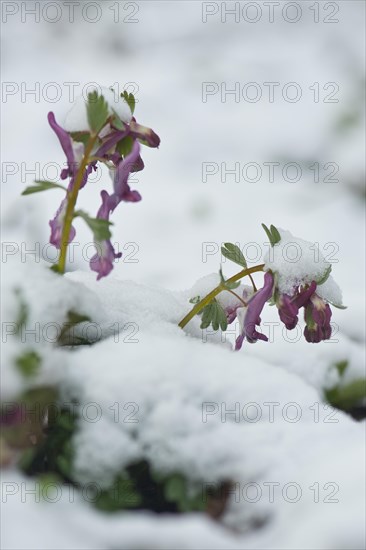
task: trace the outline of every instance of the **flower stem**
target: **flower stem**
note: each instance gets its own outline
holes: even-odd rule
[[[263,271],[264,264],[260,264],[260,265],[245,269],[239,272],[233,276],[223,283],[221,283],[196,305],[193,308],[179,323],[179,327],[183,329],[188,322],[196,315],[208,304],[221,292],[227,290],[225,287],[225,284],[235,282],[239,280],[248,275],[250,275],[255,272]]]
[[[74,215],[74,211],[78,195],[78,194],[85,170],[90,161],[89,157],[91,152],[98,137],[98,135],[96,134],[91,136],[86,146],[84,154],[72,188],[67,195],[67,205],[61,239],[60,254],[57,266],[57,271],[60,273],[64,273],[65,269],[67,250],[71,226]]]
[[[233,295],[242,303],[244,307],[247,307],[247,304],[240,296],[230,289],[228,289],[226,288],[225,290]]]

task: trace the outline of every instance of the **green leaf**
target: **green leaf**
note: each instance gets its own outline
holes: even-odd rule
[[[336,308],[342,310],[348,309],[346,308],[348,307],[341,304],[337,304],[327,299],[328,302]]]
[[[110,221],[98,218],[92,218],[85,212],[81,210],[75,212],[74,217],[81,217],[87,224],[92,231],[95,239],[98,242],[110,239],[111,237],[111,233],[109,227],[114,224]]]
[[[326,282],[326,281],[329,277],[332,270],[332,265],[329,265],[329,266],[326,270],[322,277],[318,280],[316,281],[317,283],[317,285],[321,285]]]
[[[57,188],[61,189],[67,192],[67,189],[63,186],[59,184],[56,184],[52,182],[41,180],[37,180],[34,182],[38,185],[31,186],[26,188],[22,193],[22,195],[29,195],[35,193]]]
[[[58,469],[64,477],[71,479],[73,474],[73,471],[72,458],[61,455],[57,457],[56,458],[56,464]]]
[[[281,238],[280,234],[276,227],[273,225],[270,226],[270,230],[264,223],[261,224],[266,233],[270,243],[272,247],[279,242],[280,242]]]
[[[119,510],[139,507],[142,501],[142,497],[136,490],[134,481],[128,477],[118,476],[111,487],[100,492],[100,493],[95,503],[96,508],[103,511],[108,512],[118,511]]]
[[[200,295],[196,296],[190,299],[189,302],[189,303],[194,304],[195,304],[199,303],[200,299],[200,296],[198,296]]]
[[[126,101],[130,108],[132,114],[133,114],[135,110],[135,106],[136,102],[134,95],[131,93],[126,92],[128,91],[123,91],[125,92],[121,93],[121,97]]]
[[[115,110],[113,110],[113,114],[114,114],[111,124],[118,130],[124,131],[126,127]]]
[[[274,225],[271,225],[270,228],[272,235],[275,241],[275,244],[279,242],[280,242],[281,238],[280,234],[277,229]]]
[[[132,137],[131,136],[127,136],[121,140],[117,143],[116,149],[118,153],[120,153],[121,156],[126,157],[132,150],[133,144],[134,142]]]
[[[55,489],[55,484],[57,492],[62,480],[58,474],[50,472],[39,475],[37,479],[36,487],[39,492],[39,497],[47,502],[48,502],[54,493]],[[54,496],[57,497],[57,495]]]
[[[167,501],[175,504],[179,512],[184,513],[194,511],[202,511],[206,508],[206,504],[202,496],[202,491],[199,491],[192,495],[189,492],[186,479],[180,474],[173,474],[165,480],[164,487],[164,496]]]
[[[222,272],[222,268],[220,266],[219,273],[222,287],[223,286],[229,290],[233,290],[239,287],[240,285],[240,281],[235,282],[229,282],[226,280],[225,279]]]
[[[362,400],[366,398],[366,379],[357,379],[344,386],[337,386],[325,392],[325,395],[329,403],[333,406],[339,408],[343,410],[348,410],[355,406],[357,406]]]
[[[90,128],[94,134],[98,134],[103,127],[106,123],[109,115],[109,111],[108,104],[104,99],[103,95],[98,95],[98,91],[94,91],[88,94],[87,110],[87,114],[88,122]]]
[[[74,326],[82,322],[88,321],[90,322],[91,321],[90,317],[84,314],[81,314],[72,310],[71,310],[67,312],[68,323],[73,325]]]
[[[211,303],[204,307],[202,311],[202,318],[200,328],[204,329],[209,327],[212,321],[213,317],[213,304],[211,301]]]
[[[83,322],[89,322],[92,320],[87,315],[81,314],[70,309],[67,313],[67,322],[63,325],[58,341],[59,345],[78,345],[89,344],[91,343],[81,337],[75,336],[72,329],[79,324]]]
[[[23,297],[20,289],[16,288],[14,292],[17,297],[19,301],[19,310],[18,317],[16,323],[16,334],[19,334],[26,323],[28,319],[29,313],[29,309]]]
[[[16,366],[22,374],[25,377],[29,378],[35,375],[38,371],[41,365],[41,357],[37,353],[33,351],[29,351],[18,357],[15,362]]]
[[[74,141],[83,143],[85,147],[87,145],[90,138],[90,133],[86,131],[79,131],[77,132],[70,132],[70,135],[71,137]]]
[[[225,282],[223,283],[226,289],[230,290],[234,290],[238,288],[240,285],[241,284],[240,281],[234,282],[223,281]]]
[[[227,319],[226,314],[222,306],[216,300],[215,305],[215,327],[213,325],[216,331],[219,327],[222,331],[226,330],[228,325],[227,323]],[[216,327],[217,325],[217,329],[215,328]]]
[[[206,329],[212,324],[213,329],[217,331],[220,327],[224,332],[227,328],[227,318],[224,310],[220,304],[214,299],[212,302],[203,308],[202,319],[200,327],[202,329]]]
[[[272,241],[272,236],[270,231],[264,223],[261,224],[266,233],[270,243],[271,243],[272,247],[273,246]]]
[[[349,363],[348,360],[344,360],[338,362],[334,365],[338,372],[340,376],[343,376],[347,368]]]
[[[241,266],[245,268],[246,270],[247,266],[247,263],[243,254],[238,246],[232,243],[224,243],[224,246],[221,247],[221,252],[223,256]]]
[[[164,494],[166,499],[170,502],[177,502],[185,500],[186,494],[186,483],[184,478],[181,475],[177,474],[169,477],[165,484],[164,489]]]

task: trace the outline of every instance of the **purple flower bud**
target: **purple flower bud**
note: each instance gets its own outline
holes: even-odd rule
[[[298,309],[299,309],[296,305],[296,303],[292,302],[290,297],[286,294],[281,294],[279,300],[277,304],[280,319],[285,325],[288,330],[292,330],[296,327],[298,320]]]
[[[269,339],[264,335],[256,331],[256,326],[261,323],[260,315],[265,303],[267,302],[272,295],[274,280],[273,276],[271,272],[266,272],[264,276],[264,286],[253,295],[248,302],[248,308],[241,308],[241,310],[246,310],[244,315],[243,324],[243,330],[241,335],[237,339],[235,349],[237,350],[241,348],[244,338],[246,338],[249,343],[254,343],[258,340],[262,340],[266,341]]]
[[[56,213],[54,219],[50,220],[49,223],[51,230],[50,243],[58,249],[62,248],[61,247],[61,242],[65,216],[67,207],[67,199],[65,198],[61,203],[59,208]],[[71,225],[68,241],[69,244],[74,238],[76,233],[75,228]]]
[[[121,257],[123,253],[118,253],[116,254],[110,240],[106,240],[102,241],[95,241],[95,244],[97,252],[90,260],[90,269],[98,273],[97,280],[108,275],[112,271],[114,260]],[[102,204],[97,213],[97,218],[109,220],[110,210],[110,197],[104,189],[101,193]]]
[[[139,139],[142,143],[147,145],[150,147],[158,147],[160,143],[160,139],[158,135],[151,129],[147,127],[141,125],[137,123],[134,117],[130,123],[130,133],[134,138]]]
[[[332,314],[330,307],[324,300],[314,293],[305,309],[305,316],[306,326],[304,330],[304,335],[306,340],[311,343],[318,343],[321,341],[330,339],[332,330],[331,327],[330,322]]]
[[[291,330],[296,327],[298,320],[298,312],[301,307],[306,307],[309,301],[316,289],[317,284],[313,281],[308,287],[303,289],[300,292],[296,291],[292,297],[286,294],[280,294],[279,298],[276,304],[279,312],[279,316],[281,320],[286,326],[287,330]]]

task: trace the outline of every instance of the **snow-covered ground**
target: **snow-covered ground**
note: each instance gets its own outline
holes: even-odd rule
[[[21,2],[1,3],[19,7],[19,12],[2,18],[2,242],[3,324],[18,321],[19,295],[29,307],[29,326],[39,323],[40,342],[35,342],[43,363],[37,378],[25,382],[14,366],[14,357],[34,343],[20,343],[17,335],[3,338],[1,396],[7,402],[28,386],[54,384],[60,388],[62,404],[76,397],[82,409],[96,402],[99,421],[80,420],[75,437],[75,477],[81,484],[93,481],[106,487],[117,473],[134,460],[145,459],[159,472],[184,474],[193,492],[201,492],[203,484],[231,480],[235,482],[225,513],[219,524],[198,513],[178,516],[140,512],[119,512],[109,516],[93,509],[77,492],[72,500],[65,488],[57,502],[36,502],[34,495],[24,495],[36,483],[12,467],[2,470],[2,548],[21,548],[272,549],[356,550],[365,546],[364,425],[325,403],[324,391],[339,384],[338,363],[349,361],[342,384],[365,378],[365,223],[363,95],[364,66],[363,2],[301,2],[302,14],[297,24],[284,21],[282,1],[273,23],[268,22],[267,8],[259,1],[263,16],[257,23],[220,19],[223,3],[209,3],[219,12],[202,21],[208,3],[184,1],[154,2],[97,2],[102,15],[96,24],[81,19],[82,8],[89,2],[75,3],[75,23],[68,23],[67,3],[57,2],[62,16],[56,24],[22,14]],[[54,215],[59,201],[56,191],[20,198],[20,192],[35,179],[56,178],[54,164],[64,167],[65,158],[45,118],[50,109],[61,122],[68,112],[70,83],[74,81],[76,96],[86,83],[130,85],[137,97],[136,118],[156,131],[162,140],[159,150],[144,148],[145,171],[133,175],[133,185],[144,197],[139,204],[123,204],[113,218],[113,240],[124,254],[109,278],[98,282],[89,270],[90,236],[80,222],[68,275],[62,279],[51,273],[28,252],[35,249],[50,257],[48,220]],[[212,277],[194,282],[219,270],[221,242],[237,242],[253,265],[260,263],[268,249],[261,223],[273,224],[314,243],[333,268],[332,273],[342,290],[347,310],[334,310],[332,319],[339,328],[330,341],[314,345],[297,338],[295,342],[276,324],[269,343],[246,344],[235,354],[231,348],[235,335],[202,334],[197,317],[183,331],[176,325],[190,308],[189,299],[212,288]],[[105,339],[71,352],[45,341],[43,328],[51,323],[63,324],[70,309],[89,316]],[[80,193],[80,207],[92,214],[97,211],[100,190],[111,183],[106,173]],[[263,97],[255,103],[242,99],[246,83],[259,85]],[[287,101],[281,93],[288,82],[303,92],[298,102]],[[137,422],[116,421],[116,402],[124,415],[135,413]],[[267,308],[262,322],[279,321],[275,308]],[[223,89],[240,89],[239,100],[232,94],[221,100]],[[291,183],[295,169],[286,163],[301,165],[300,180]],[[268,101],[268,82],[276,83],[274,101]],[[225,275],[235,274],[235,266],[223,261]],[[215,93],[202,99],[205,82]],[[61,89],[60,99],[53,103],[47,97]],[[25,93],[39,85],[40,97]],[[119,21],[114,23],[115,5],[120,5]],[[272,183],[268,162],[276,164]],[[324,17],[340,19],[338,23],[325,22]],[[313,22],[318,5],[320,22]],[[262,176],[253,182],[259,165]],[[262,330],[271,337],[269,324]],[[55,17],[50,6],[47,18]]]

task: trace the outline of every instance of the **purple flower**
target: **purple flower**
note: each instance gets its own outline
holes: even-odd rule
[[[289,331],[296,327],[298,320],[298,313],[300,308],[304,306],[304,314],[306,325],[304,332],[305,339],[309,342],[316,343],[330,338],[331,334],[331,328],[330,321],[332,313],[329,305],[321,298],[316,293],[317,283],[313,280],[310,285],[300,289],[296,289],[292,297],[286,294],[280,294],[276,302],[279,312],[280,319]]]
[[[136,122],[135,117],[131,121],[129,126],[130,134],[133,137],[140,140],[144,144],[150,147],[158,147],[160,144],[160,139],[158,135],[151,129],[147,127],[141,125]]]
[[[113,211],[121,201],[130,202],[137,202],[141,200],[141,195],[136,191],[131,190],[128,184],[128,178],[130,173],[140,157],[140,144],[135,140],[131,152],[126,157],[117,164],[114,174],[114,179],[113,183],[114,191],[109,200],[110,210]]]
[[[137,202],[141,200],[141,196],[139,192],[130,188],[128,181],[130,173],[140,171],[145,167],[140,154],[140,145],[138,141],[152,147],[158,147],[160,139],[152,129],[142,126],[133,118],[130,123],[117,124],[113,125],[113,121],[98,137],[98,144],[91,153],[93,157],[88,163],[82,175],[78,191],[85,186],[92,171],[97,169],[98,161],[107,161],[108,164],[113,163],[113,192],[109,195],[106,190],[101,192],[102,204],[97,214],[97,218],[107,220],[120,202]],[[61,171],[61,179],[71,178],[68,185],[68,192],[72,191],[77,177],[80,177],[80,167],[84,153],[84,143],[74,141],[69,132],[57,124],[54,113],[50,112],[47,117],[51,127],[56,134],[67,159],[67,167]],[[98,273],[98,279],[109,274],[113,267],[114,260],[122,256],[121,252],[116,254],[110,240],[94,241],[97,251],[90,262],[91,269]],[[60,250],[69,196],[67,195],[61,203],[54,217],[49,223],[51,230],[50,243]],[[132,148],[130,153],[123,157],[121,152],[125,143],[120,144],[126,137],[132,142]],[[76,233],[72,225],[68,238],[68,242],[72,242]]]
[[[309,302],[305,310],[305,318],[306,326],[304,330],[304,335],[306,340],[311,343],[318,343],[321,341],[330,339],[332,330],[331,328],[330,321],[332,314],[330,307],[324,300],[314,293],[311,297]]]
[[[91,258],[90,263],[91,270],[98,273],[97,280],[98,280],[112,272],[114,260],[121,257],[123,253],[118,253],[116,254],[110,240],[104,240],[102,241],[95,241],[96,250],[97,250],[96,254]],[[110,197],[104,189],[101,193],[102,204],[98,211],[97,216],[100,219],[109,220],[110,210]]]
[[[61,242],[65,216],[67,207],[67,199],[65,198],[61,203],[61,204],[55,215],[54,219],[50,220],[49,223],[51,230],[50,243],[58,249],[62,248],[61,247]],[[68,241],[69,244],[74,238],[76,233],[75,228],[71,225]]]
[[[268,341],[268,337],[256,331],[256,326],[259,326],[261,321],[260,315],[265,303],[269,300],[272,295],[274,282],[273,276],[271,272],[266,272],[264,276],[264,286],[259,290],[249,299],[247,308],[240,308],[240,311],[245,310],[243,321],[243,327],[241,335],[237,339],[235,349],[237,350],[241,348],[244,338],[246,338],[249,343],[255,343],[258,339]]]
[[[104,157],[109,153],[115,150],[117,143],[123,139],[129,134],[128,130],[119,131],[121,130],[116,130],[111,133],[107,135],[104,139],[102,144],[96,152],[96,157]],[[118,154],[119,158],[122,157]]]
[[[247,286],[244,286],[241,293],[242,302],[238,300],[235,304],[225,306],[224,304],[220,304],[223,306],[227,319],[227,323],[230,324],[237,318],[237,313],[240,308],[243,308],[243,302],[247,304],[248,300],[252,296],[253,292],[251,288]],[[236,294],[240,291],[236,290]]]
[[[278,310],[279,312],[279,316],[281,320],[285,325],[288,330],[292,330],[296,327],[298,320],[298,308],[295,303],[291,299],[291,297],[286,294],[281,294],[277,303]]]
[[[53,112],[48,112],[48,118],[49,124],[56,134],[58,138],[62,148],[66,156],[68,168],[61,171],[61,179],[65,179],[70,176],[70,177],[74,177],[77,171],[79,164],[80,157],[84,149],[83,143],[74,142],[68,132],[61,127],[57,123]]]
[[[296,327],[298,320],[298,313],[300,308],[306,306],[316,289],[317,284],[313,281],[308,287],[295,292],[293,296],[289,296],[288,294],[280,294],[276,304],[279,311],[279,317],[289,331]]]

